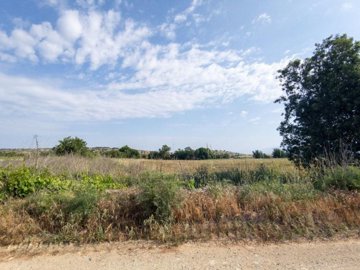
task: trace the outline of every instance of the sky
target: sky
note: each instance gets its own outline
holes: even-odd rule
[[[34,135],[38,135],[40,147],[52,147],[61,139],[67,136],[77,136],[87,141],[89,146],[102,146],[119,147],[125,145],[144,150],[156,150],[166,143],[174,150],[179,148],[207,146],[211,148],[247,153],[257,149],[270,153],[272,148],[280,146],[281,138],[277,129],[282,119],[283,106],[273,102],[281,95],[281,88],[276,77],[277,71],[295,58],[304,59],[312,54],[315,44],[332,35],[345,33],[360,41],[360,1],[352,0],[271,0],[132,0],[3,0],[0,4],[0,148],[27,148],[35,146]]]

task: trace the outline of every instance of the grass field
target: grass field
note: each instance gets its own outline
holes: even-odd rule
[[[136,239],[149,239],[175,242],[196,239],[201,240],[222,237],[237,240],[248,240],[277,241],[301,238],[331,237],[337,235],[358,235],[360,226],[360,169],[350,166],[319,170],[299,170],[286,159],[242,159],[191,161],[91,158],[84,158],[73,156],[58,157],[50,156],[37,158],[8,158],[0,160],[0,244],[4,245],[28,242],[91,242]]]

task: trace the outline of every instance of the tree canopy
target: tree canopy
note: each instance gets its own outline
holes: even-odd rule
[[[312,56],[303,60],[293,60],[283,69],[279,71],[279,78],[284,94],[276,101],[285,105],[284,120],[280,123],[279,131],[283,138],[282,145],[288,154],[290,159],[299,165],[307,166],[319,158],[323,158],[330,154],[339,163],[344,156],[344,149],[354,155],[359,154],[360,146],[360,43],[345,35],[327,37],[321,44],[317,44]]]
[[[69,154],[84,155],[82,156],[88,155],[89,151],[87,147],[87,143],[83,140],[77,137],[73,137],[75,138],[68,136],[70,137],[65,137],[64,139],[60,140],[58,145],[53,148],[53,149],[57,155],[64,155]]]

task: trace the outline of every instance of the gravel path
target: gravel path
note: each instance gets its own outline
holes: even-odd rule
[[[336,241],[291,243],[281,244],[253,244],[239,243],[235,244],[218,242],[200,243],[189,243],[174,247],[154,246],[145,242],[135,242],[89,245],[80,247],[70,246],[13,247],[5,248],[0,248],[0,270],[16,270],[35,269],[53,270],[58,269],[62,270],[73,269],[79,270],[126,269],[135,269],[139,270],[150,269],[225,269],[328,269],[360,269],[360,239]]]

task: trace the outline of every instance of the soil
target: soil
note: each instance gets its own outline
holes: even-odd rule
[[[251,243],[232,243],[219,241],[203,243],[198,242],[182,244],[178,246],[170,246],[158,245],[147,242],[136,242],[112,243],[78,246],[69,245],[65,246],[31,246],[33,245],[0,248],[0,270],[22,270],[29,269],[63,270],[67,269],[86,270],[119,269],[135,269],[139,270],[150,269],[220,269],[304,269],[360,269],[360,239],[348,239],[346,240],[302,242],[296,243],[267,244]]]

